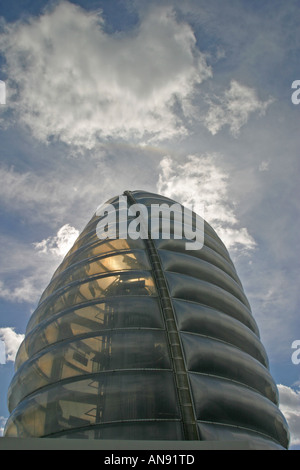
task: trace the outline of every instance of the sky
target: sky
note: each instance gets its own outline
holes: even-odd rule
[[[300,0],[294,0],[113,0],[60,1],[34,0],[0,0],[0,361],[0,429],[9,415],[6,403],[7,388],[13,375],[15,354],[24,336],[26,325],[53,273],[99,205],[126,190],[141,189],[162,194],[199,209],[225,243],[242,282],[270,362],[270,370],[279,389],[280,405],[291,430],[291,449],[300,449],[300,387],[299,252],[299,164],[300,82]]]

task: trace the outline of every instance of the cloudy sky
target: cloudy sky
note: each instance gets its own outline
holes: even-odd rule
[[[28,320],[50,278],[70,246],[101,203],[127,189],[143,189],[160,193],[200,209],[228,247],[248,297],[270,360],[271,372],[279,388],[281,407],[290,425],[293,448],[300,448],[300,364],[292,362],[293,342],[300,339],[299,300],[299,135],[300,109],[291,84],[300,78],[300,0],[119,0],[53,1],[41,0],[0,0],[0,79],[5,85],[0,82],[0,239],[0,429],[8,416],[6,401],[7,388],[13,374],[15,353],[23,337]]]

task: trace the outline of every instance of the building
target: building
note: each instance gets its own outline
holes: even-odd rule
[[[268,358],[259,337],[258,328],[234,266],[224,245],[213,229],[202,219],[193,215],[190,226],[202,233],[204,245],[199,249],[186,249],[187,237],[179,236],[177,214],[171,213],[171,234],[167,234],[162,218],[155,225],[159,237],[150,237],[148,225],[145,237],[119,237],[125,226],[137,221],[125,206],[120,207],[118,196],[108,201],[111,214],[117,215],[117,232],[113,226],[113,216],[107,229],[115,237],[101,239],[102,222],[108,219],[96,212],[54,274],[29,322],[24,340],[16,357],[16,371],[8,392],[9,417],[4,436],[92,439],[110,439],[226,442],[248,441],[254,448],[279,449],[288,447],[289,435],[287,424],[278,407],[278,391],[268,369]],[[141,191],[126,192],[124,196],[131,207],[137,203],[149,209],[155,204],[174,204],[170,199]],[[177,204],[178,214],[183,207]],[[197,226],[197,220],[202,220],[202,225]]]

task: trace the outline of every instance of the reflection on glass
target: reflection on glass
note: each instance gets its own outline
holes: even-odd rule
[[[102,255],[115,252],[121,252],[126,250],[137,249],[143,249],[143,245],[140,239],[135,241],[122,239],[109,240],[101,241],[98,238],[86,246],[74,251],[73,247],[60,265],[55,272],[52,278],[53,281],[58,274],[65,270],[70,266],[80,261],[95,258]]]
[[[157,297],[141,296],[139,297],[134,297],[134,303],[131,297],[118,299],[108,299],[95,303],[91,303],[87,306],[79,306],[50,318],[48,321],[39,325],[27,335],[20,348],[16,357],[15,366],[16,370],[30,357],[46,347],[56,342],[65,340],[74,337],[106,329],[129,328],[148,328],[163,329],[164,327]]]
[[[87,429],[78,429],[73,432],[61,433],[49,437],[81,439],[115,439],[117,435],[119,440],[183,440],[184,436],[182,425],[178,420],[166,421],[160,420],[158,421],[124,422],[109,424],[96,425]]]
[[[98,278],[73,285],[70,286],[61,292],[56,293],[45,300],[34,313],[29,321],[27,329],[27,333],[37,324],[47,318],[69,307],[74,306],[92,300],[99,299],[105,297],[124,295],[155,295],[156,292],[153,279],[150,273],[141,271],[137,272],[128,273],[123,273],[116,275],[102,276]]]
[[[96,374],[91,378],[85,378],[67,383],[60,383],[20,403],[8,420],[6,430],[6,437],[33,437],[46,436],[64,429],[79,428],[107,422],[161,420],[179,419],[180,415],[175,392],[172,372],[166,371],[140,371],[130,371]]]
[[[68,378],[88,374],[97,373],[101,371],[127,369],[166,369],[171,368],[166,346],[166,340],[164,332],[156,330],[142,330],[111,331],[105,331],[100,335],[86,337],[76,341],[60,342],[36,357],[26,362],[12,381],[9,392],[9,407],[12,411],[24,397],[36,390],[55,382]]]
[[[107,256],[95,259],[97,260],[86,261],[73,265],[54,279],[52,281],[42,296],[41,300],[43,300],[53,292],[61,287],[66,286],[72,282],[100,274],[105,273],[138,269],[145,270],[150,270],[150,266],[145,252],[141,251],[137,251],[133,252],[128,252],[121,254],[111,254]]]
[[[261,433],[266,443],[273,439],[284,446],[288,446],[288,430],[284,418],[275,404],[277,400],[275,384],[267,370],[267,357],[259,339],[259,332],[227,250],[211,227],[205,223],[204,250],[187,252],[184,240],[168,237],[167,216],[153,220],[162,240],[118,239],[116,232],[113,239],[100,240],[96,231],[102,229],[106,236],[106,224],[98,225],[100,217],[94,216],[56,271],[28,325],[26,335],[16,359],[16,372],[9,390],[9,407],[11,414],[5,429],[5,436],[32,437],[67,437],[128,439],[170,439],[205,439],[221,425],[224,429],[235,428],[234,440],[242,428],[248,437]],[[133,193],[139,203],[159,203],[167,200],[156,195],[137,191]],[[171,224],[171,233],[188,235],[175,215]],[[119,214],[124,221],[126,211]],[[117,196],[108,203],[117,203]],[[198,225],[190,222],[190,228]]]

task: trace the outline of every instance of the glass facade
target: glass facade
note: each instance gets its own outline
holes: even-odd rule
[[[278,391],[269,371],[267,354],[260,340],[258,328],[234,266],[224,245],[213,229],[203,220],[203,248],[196,250],[186,250],[186,239],[174,237],[176,221],[171,221],[171,236],[166,236],[163,215],[158,225],[160,236],[139,238],[99,238],[98,223],[104,218],[95,213],[53,276],[28,324],[24,340],[19,349],[15,364],[16,370],[8,391],[9,418],[4,433],[7,437],[44,437],[59,438],[228,441],[247,440],[258,448],[267,449],[288,448],[289,431],[285,420],[278,407]],[[175,202],[158,195],[141,191],[124,192],[129,206],[142,203],[150,211],[151,205]],[[108,201],[118,216],[117,232],[135,218],[118,207],[119,196]],[[191,230],[196,228],[195,215],[190,220]]]

